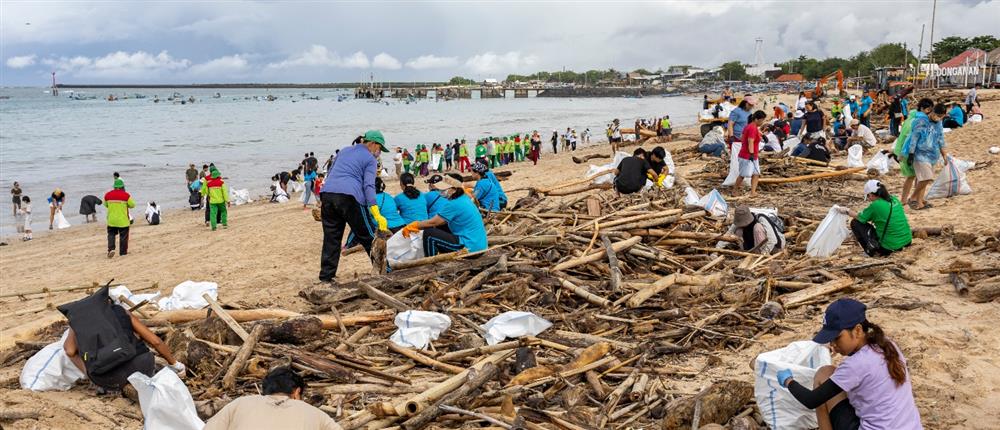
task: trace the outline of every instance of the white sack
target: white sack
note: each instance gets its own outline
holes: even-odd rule
[[[848,148],[848,152],[847,167],[851,168],[864,166],[862,158],[863,154],[863,150],[862,146],[858,144],[854,144]]]
[[[801,405],[786,388],[779,386],[776,375],[778,371],[787,369],[792,372],[794,380],[803,386],[812,387],[816,369],[831,364],[831,355],[826,347],[811,341],[796,341],[783,348],[758,355],[754,364],[755,390],[755,398],[762,417],[771,430],[803,430],[817,428],[815,412]]]
[[[232,190],[230,199],[233,205],[240,205],[254,202],[250,197],[250,192],[246,189],[240,189],[238,190]]]
[[[685,205],[692,206],[697,206],[701,198],[695,190],[690,187],[685,187],[685,194],[684,201]]]
[[[714,217],[725,217],[728,213],[728,204],[720,193],[715,188],[712,191],[701,198],[697,204],[702,207]]]
[[[508,338],[515,338],[523,336],[535,336],[552,326],[552,323],[530,312],[514,311],[508,311],[491,319],[486,323],[480,326],[485,332],[484,338],[489,345],[494,345],[499,343]]]
[[[451,324],[451,318],[441,313],[415,310],[409,310],[397,314],[394,319],[395,324],[399,329],[391,335],[390,340],[398,346],[422,349],[426,348],[432,340],[436,340],[442,332],[448,329]]]
[[[782,150],[790,150],[795,148],[801,141],[798,136],[793,136],[795,137],[790,137],[784,140],[782,144]]]
[[[109,289],[109,295],[115,303],[127,309],[131,307],[127,304],[121,302],[120,298],[123,297],[134,304],[138,304],[147,299],[150,303],[155,303],[160,296],[159,292],[144,294],[133,294],[125,285],[120,285]]]
[[[173,430],[202,430],[205,424],[199,418],[191,395],[188,388],[173,371],[168,368],[164,367],[151,378],[139,372],[129,375],[128,380],[137,391],[144,420],[143,428],[150,430],[168,429]]]
[[[807,245],[807,255],[815,257],[828,257],[834,253],[837,249],[851,233],[846,224],[849,220],[850,216],[839,212],[840,206],[834,205],[812,235]]]
[[[62,212],[62,210],[56,210],[54,216],[53,221],[53,225],[58,229],[63,229],[71,227],[71,225],[65,217]]]
[[[728,175],[722,184],[722,186],[731,186],[735,184],[737,179],[739,176],[739,157],[738,155],[743,144],[739,141],[734,141],[730,151],[730,162]],[[750,181],[744,181],[748,183]]]
[[[158,306],[161,311],[187,309],[200,309],[209,305],[202,295],[207,293],[213,300],[218,300],[218,287],[217,283],[211,282],[198,282],[187,280],[175,286],[170,296],[162,298],[158,302]]]
[[[20,384],[23,389],[35,391],[65,391],[71,388],[79,380],[83,379],[87,376],[75,366],[65,352],[63,345],[68,334],[67,329],[59,340],[46,346],[29,358],[25,363],[20,376]]]
[[[975,166],[975,162],[970,162],[958,159],[948,155],[948,164],[942,168],[937,177],[927,191],[926,198],[931,199],[943,198],[961,195],[971,194],[972,191],[967,179],[965,172]]]
[[[387,261],[390,267],[395,264],[406,261],[409,261],[424,257],[423,240],[423,230],[416,233],[411,233],[409,238],[403,236],[402,229],[392,235],[386,242],[386,255]]]
[[[889,159],[887,150],[883,150],[876,153],[866,165],[867,170],[873,170],[877,171],[880,175],[884,175],[888,173],[890,169]]]
[[[584,177],[590,177],[603,171],[617,168],[620,163],[623,159],[631,156],[631,154],[619,151],[615,153],[612,162],[602,165],[590,165],[587,173]],[[595,178],[591,181],[595,184],[609,184],[613,183],[615,175],[612,173],[608,173]]]

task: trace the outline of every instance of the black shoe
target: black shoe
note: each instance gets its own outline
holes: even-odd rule
[[[333,280],[334,279],[330,278],[319,277],[319,281],[323,283],[329,283],[333,281]]]

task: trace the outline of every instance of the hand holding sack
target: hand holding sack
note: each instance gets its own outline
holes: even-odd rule
[[[413,221],[405,226],[402,230],[403,237],[409,238],[410,235],[421,231],[418,221]]]

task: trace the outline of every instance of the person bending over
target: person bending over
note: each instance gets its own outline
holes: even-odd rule
[[[912,232],[907,220],[902,203],[895,196],[891,196],[884,185],[877,180],[872,179],[866,182],[864,189],[866,201],[871,202],[862,212],[857,213],[846,208],[841,208],[841,212],[849,215],[853,218],[850,223],[850,227],[856,239],[868,256],[886,256],[909,245],[912,240]]]
[[[227,404],[206,423],[204,430],[276,429],[280,428],[308,430],[341,430],[341,426],[320,409],[302,401],[307,386],[303,378],[288,366],[282,366],[271,370],[264,378],[261,384],[262,395],[243,396]]]
[[[442,253],[459,251],[464,248],[471,252],[484,251],[488,245],[486,232],[481,214],[475,204],[465,191],[459,174],[448,174],[443,177],[439,183],[446,186],[441,192],[442,197],[447,200],[442,203],[439,211],[428,220],[411,222],[402,229],[405,237],[423,230],[423,243],[425,256],[432,256]]]
[[[842,298],[831,304],[826,311],[822,328],[813,339],[816,343],[829,344],[835,352],[846,357],[839,366],[822,366],[815,374],[812,390],[798,383],[788,369],[779,370],[776,375],[780,385],[787,388],[797,401],[809,409],[815,409],[820,430],[888,429],[899,430],[919,430],[923,428],[913,396],[910,376],[905,358],[897,345],[887,338],[882,328],[866,319],[866,305],[850,298]]]

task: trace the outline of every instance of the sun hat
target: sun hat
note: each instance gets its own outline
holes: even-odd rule
[[[430,184],[435,184],[440,182],[443,180],[443,176],[438,174],[435,174],[425,180],[425,183]]]
[[[378,143],[382,152],[386,153],[390,152],[385,145],[385,140],[383,134],[378,130],[369,130],[364,133],[363,140],[367,142],[373,142]]]
[[[856,300],[848,298],[841,298],[829,305],[824,316],[824,322],[820,331],[814,336],[813,341],[820,344],[830,343],[837,338],[842,330],[850,329],[866,320],[865,313],[866,309],[866,305]]]
[[[740,228],[745,227],[752,223],[753,219],[753,215],[747,206],[740,206],[735,209],[734,216],[734,226]]]
[[[879,187],[882,184],[878,180],[870,179],[865,183],[864,188],[864,195],[872,194],[877,192]]]

